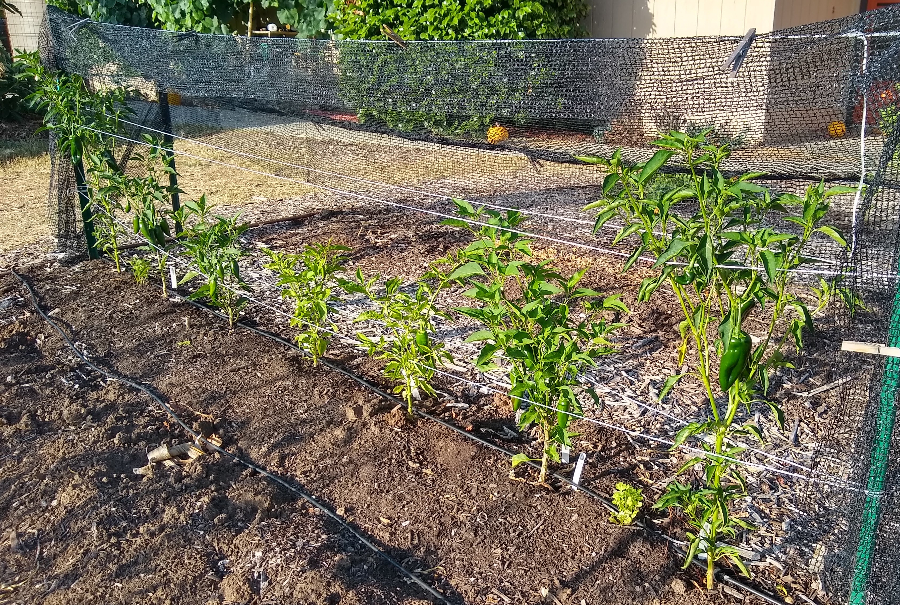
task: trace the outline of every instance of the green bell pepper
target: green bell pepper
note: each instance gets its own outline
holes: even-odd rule
[[[738,379],[746,367],[750,357],[752,345],[751,337],[746,333],[740,330],[732,331],[730,338],[725,344],[725,349],[720,359],[719,376],[719,383],[723,392],[728,390]]]

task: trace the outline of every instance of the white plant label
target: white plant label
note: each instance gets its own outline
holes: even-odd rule
[[[581,452],[577,459],[575,468],[572,479],[573,484],[572,487],[573,490],[577,490],[577,487],[580,481],[581,476],[586,459],[586,452]]]
[[[517,426],[521,424],[521,418],[524,412],[524,410],[520,408],[516,412],[515,421]]]
[[[169,270],[170,276],[170,281],[172,289],[177,289],[177,279],[176,270],[174,265],[169,266],[170,272]]]
[[[569,464],[570,454],[570,447],[563,445],[560,450],[560,454],[561,462],[565,464]]]

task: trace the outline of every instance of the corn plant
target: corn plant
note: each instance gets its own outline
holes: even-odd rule
[[[750,527],[729,513],[729,503],[745,492],[745,481],[730,459],[737,459],[744,450],[731,444],[736,436],[764,440],[759,425],[738,420],[738,413],[759,404],[767,406],[780,428],[785,418],[779,404],[768,396],[772,376],[782,367],[793,367],[784,354],[788,341],[800,350],[804,332],[812,328],[812,316],[804,300],[789,285],[790,272],[813,261],[802,254],[814,234],[822,234],[845,248],[846,242],[835,228],[824,223],[831,196],[855,191],[846,187],[825,188],[823,182],[808,188],[804,197],[788,194],[777,196],[755,182],[759,172],[726,177],[719,166],[731,154],[728,146],[707,143],[705,131],[693,136],[674,131],[654,142],[660,148],[648,162],[627,166],[618,150],[611,158],[581,157],[586,162],[597,164],[608,172],[603,183],[604,198],[586,207],[597,211],[595,231],[615,217],[622,223],[613,243],[634,242],[625,271],[643,256],[653,256],[655,275],[642,280],[637,301],[647,301],[662,285],[667,283],[683,313],[678,365],[683,365],[690,343],[697,357],[692,371],[668,378],[661,391],[662,398],[686,375],[698,380],[707,395],[711,418],[688,424],[675,435],[675,447],[693,438],[706,453],[689,461],[681,471],[702,463],[704,486],[695,488],[675,482],[657,503],[657,508],[680,506],[696,531],[690,533],[691,547],[685,566],[700,552],[708,561],[707,585],[712,588],[714,561],[725,558],[747,573],[735,549],[718,544],[721,536],[735,537],[737,529]],[[660,169],[677,153],[690,175],[685,185],[671,179],[672,187],[653,186]],[[673,210],[677,203],[691,204],[692,213],[684,217]],[[751,314],[756,321],[758,337],[755,342],[747,327]],[[725,393],[724,402],[716,393]]]
[[[180,242],[196,270],[191,270],[179,281],[180,285],[202,276],[204,283],[188,296],[192,300],[206,299],[211,305],[224,311],[228,317],[229,325],[233,325],[249,301],[239,292],[251,290],[240,276],[239,260],[247,254],[238,239],[249,228],[248,224],[239,222],[239,217],[211,216],[205,195],[198,200],[186,202],[176,220],[186,228],[179,234]]]
[[[341,270],[346,262],[349,248],[329,243],[309,244],[298,254],[285,254],[266,249],[262,251],[272,260],[264,266],[278,275],[283,297],[293,300],[294,308],[290,326],[300,329],[295,339],[299,347],[311,355],[314,364],[327,350],[329,339],[323,328],[329,327],[334,332],[337,326],[328,322],[328,317],[339,298],[336,294],[339,287],[337,272]]]
[[[423,280],[416,285],[412,294],[401,289],[402,280],[396,277],[385,280],[383,288],[375,288],[382,278],[378,276],[366,279],[358,269],[354,280],[342,280],[342,287],[349,293],[363,294],[374,303],[375,309],[362,312],[355,321],[376,321],[383,325],[387,332],[374,339],[359,331],[357,336],[369,355],[376,359],[387,360],[383,372],[386,378],[395,383],[394,392],[402,395],[407,404],[408,414],[413,414],[413,399],[418,397],[420,391],[432,396],[436,394],[431,382],[439,365],[452,359],[443,342],[434,339],[434,318],[445,315],[434,306],[434,299],[445,282],[432,287]]]
[[[471,288],[465,293],[482,306],[457,308],[457,312],[477,320],[484,328],[470,335],[467,341],[484,343],[474,365],[484,372],[497,368],[496,358],[501,355],[509,365],[510,393],[516,410],[523,409],[518,422],[523,429],[533,423],[540,427],[542,443],[540,482],[545,483],[550,461],[559,462],[559,446],[571,446],[572,433],[569,426],[574,414],[582,414],[579,392],[583,392],[598,403],[596,391],[579,380],[579,372],[595,363],[596,358],[614,352],[607,336],[622,324],[608,322],[603,315],[607,311],[627,312],[625,305],[615,296],[603,297],[598,291],[578,287],[587,267],[566,277],[546,262],[532,262],[530,242],[515,230],[524,220],[520,213],[511,210],[503,214],[493,210],[476,209],[467,202],[456,200],[457,211],[461,219],[450,219],[444,223],[469,229],[477,238],[455,258],[447,279],[464,283]],[[527,455],[519,454],[512,459],[513,467],[530,459]],[[473,229],[470,220],[490,224]],[[583,320],[576,320],[576,311],[583,311]]]

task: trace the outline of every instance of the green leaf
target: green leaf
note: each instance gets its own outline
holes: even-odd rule
[[[511,460],[512,467],[514,468],[521,464],[531,461],[531,458],[526,454],[522,453],[518,453],[513,456]]]
[[[604,195],[609,195],[609,193],[612,189],[620,180],[620,175],[617,173],[612,173],[607,175],[604,179],[603,184],[603,191]]]
[[[776,274],[782,265],[782,258],[780,254],[776,254],[767,250],[760,251],[760,256],[768,278],[770,282],[776,281]]]
[[[676,448],[682,444],[691,436],[695,434],[702,429],[702,424],[695,422],[693,422],[686,425],[676,433],[676,434],[672,448]]]
[[[675,153],[670,150],[661,150],[656,152],[644,166],[637,180],[638,184],[643,184],[646,180],[655,174],[669,159]]]
[[[674,238],[671,242],[666,250],[659,257],[653,267],[655,269],[660,267],[673,258],[677,257],[684,249],[690,245],[690,243],[679,238]]]
[[[475,332],[465,339],[465,342],[475,342],[492,339],[494,338],[494,333],[490,330],[480,330]]]
[[[475,275],[483,275],[484,273],[480,265],[475,262],[468,262],[454,270],[448,277],[449,280],[458,280]]]
[[[665,381],[658,398],[659,401],[662,401],[665,397],[668,394],[681,378],[682,378],[687,374],[676,374],[678,375],[669,376]]]
[[[814,230],[822,233],[826,235],[838,243],[841,247],[845,248],[849,247],[845,239],[837,230],[832,227],[828,226],[821,226]]]
[[[609,162],[604,158],[596,156],[574,156],[574,158],[580,161],[590,164],[598,164],[605,165]]]

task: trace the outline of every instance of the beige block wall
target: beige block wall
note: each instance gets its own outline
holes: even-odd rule
[[[606,38],[678,37],[715,35],[742,36],[752,27],[759,33],[857,14],[860,9],[860,0],[588,0],[588,14],[585,24],[591,38]]]
[[[778,0],[775,11],[774,25],[775,29],[781,29],[849,16],[860,12],[861,4],[860,0]]]
[[[46,4],[44,0],[14,0],[13,4],[21,11],[22,16],[8,12],[6,15],[8,32],[11,46],[14,50],[32,51],[37,50],[40,27],[44,16]]]

